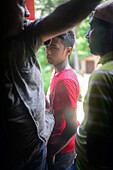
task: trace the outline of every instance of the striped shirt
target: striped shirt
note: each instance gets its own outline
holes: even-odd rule
[[[90,164],[87,157],[87,147],[88,149],[87,142],[87,138],[88,134],[90,134],[98,136],[103,137],[103,138],[110,134],[111,130],[113,131],[113,82],[113,52],[110,52],[104,56],[100,59],[99,64],[103,64],[102,65],[99,69],[92,73],[92,74],[89,81],[88,90],[84,100],[84,106],[83,104],[85,116],[84,120],[78,129],[75,144],[76,142],[76,149],[78,157],[77,160],[78,169],[88,170],[92,170],[94,169]]]

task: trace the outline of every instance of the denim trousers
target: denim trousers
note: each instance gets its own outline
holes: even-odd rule
[[[76,165],[74,160],[74,164],[73,162],[72,166],[71,166],[68,168],[64,170],[78,170]]]
[[[75,165],[75,161],[74,158],[75,160],[75,155],[76,155],[75,151],[73,151],[71,152],[62,154],[58,153],[60,154],[56,155],[55,164],[52,164],[49,160],[47,161],[48,165],[48,170],[77,170],[76,163]]]
[[[47,149],[44,142],[41,142],[39,150],[35,153],[34,154],[30,160],[24,161],[14,165],[13,166],[11,169],[12,170],[48,170],[47,164],[46,163]]]

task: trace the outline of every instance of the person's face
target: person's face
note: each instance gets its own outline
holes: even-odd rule
[[[54,65],[54,66],[59,64],[65,61],[66,61],[66,58],[67,60],[69,54],[68,49],[72,47],[67,48],[66,49],[62,43],[61,44],[61,39],[57,37],[55,37],[54,39],[53,37],[51,44],[47,46],[46,47],[46,57],[48,61],[48,63]]]
[[[12,0],[10,3],[8,14],[8,35],[9,37],[17,35],[19,33],[24,30],[26,23],[26,17],[29,17],[30,14],[25,5],[26,1],[27,0]]]
[[[98,20],[93,17],[91,17],[90,22],[90,28],[86,35],[86,37],[88,40],[91,53],[95,55],[102,55],[104,49],[105,43],[104,45],[105,39],[105,30],[104,26],[103,26],[100,24],[99,24]]]

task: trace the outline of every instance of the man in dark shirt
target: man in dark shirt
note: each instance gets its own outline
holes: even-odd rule
[[[44,133],[45,133],[45,102],[43,86],[42,77],[40,67],[37,59],[35,55],[36,52],[41,46],[44,42],[66,31],[84,19],[91,11],[97,4],[100,0],[88,0],[84,1],[80,0],[70,1],[62,5],[56,9],[53,13],[46,17],[42,20],[36,20],[33,22],[28,22],[26,19],[29,15],[28,11],[25,5],[26,0],[7,0],[5,5],[6,11],[4,18],[6,20],[5,25],[3,25],[5,32],[3,36],[3,56],[1,59],[1,71],[0,69],[1,79],[0,91],[1,97],[0,99],[1,103],[1,111],[6,132],[8,140],[10,157],[12,165],[11,166],[13,170],[20,169],[24,169],[28,170],[31,169],[46,169],[46,147],[44,142],[46,141]]]

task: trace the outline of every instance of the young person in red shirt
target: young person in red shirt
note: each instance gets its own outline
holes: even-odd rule
[[[55,120],[55,125],[52,133],[48,143],[48,165],[49,169],[54,170],[58,170],[63,169],[67,170],[72,169],[73,166],[75,166],[73,162],[76,156],[75,149],[75,135],[77,128],[77,115],[76,111],[77,107],[77,101],[79,94],[79,83],[76,75],[72,68],[71,68],[69,64],[68,59],[71,53],[74,43],[75,40],[74,35],[72,31],[69,31],[54,38],[53,38],[50,44],[46,46],[46,56],[49,64],[53,65],[55,70],[55,73],[52,79],[50,87],[50,111],[54,114]]]

